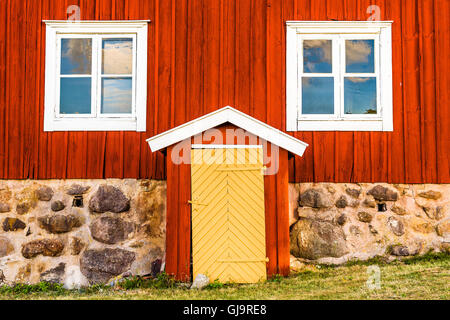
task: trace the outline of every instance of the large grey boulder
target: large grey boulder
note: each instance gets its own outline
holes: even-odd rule
[[[92,283],[105,283],[110,279],[121,274],[130,269],[131,265],[135,259],[136,255],[132,252],[118,248],[114,249],[106,248],[107,249],[95,250],[88,250],[83,253],[80,260],[80,268],[83,275]]]
[[[348,253],[348,250],[344,233],[341,227],[337,226],[330,222],[324,221],[305,219],[300,219],[293,227],[290,234],[291,248],[291,254],[299,258],[314,260],[325,257],[333,257],[338,258]]]
[[[93,221],[90,227],[92,237],[96,240],[103,243],[110,244],[115,244],[124,240],[127,239],[129,234],[133,231],[134,227],[132,223],[127,222],[120,218],[110,217],[100,217]]]
[[[331,200],[327,194],[323,191],[319,189],[309,189],[300,195],[299,204],[299,205],[304,207],[321,208],[328,208],[332,206],[332,204]]]
[[[92,197],[89,203],[89,207],[93,212],[100,213],[108,212],[119,213],[127,211],[130,209],[130,200],[123,194],[121,190],[113,186],[106,185],[102,185]]]

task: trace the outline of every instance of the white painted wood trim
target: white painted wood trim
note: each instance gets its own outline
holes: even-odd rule
[[[383,131],[383,120],[298,120],[298,130],[301,131]]]
[[[309,145],[297,139],[256,119],[245,114],[229,106],[223,108],[167,131],[148,139],[147,140],[152,151],[154,152],[162,149],[196,135],[207,130],[218,126],[224,123],[228,122],[257,136],[297,155],[301,156]]]
[[[301,21],[289,20],[285,22],[288,27],[305,28],[337,28],[341,27],[356,28],[377,27],[375,28],[386,27],[391,26],[394,21],[393,20],[379,21],[329,21],[331,20],[325,21]]]
[[[55,113],[56,103],[55,99],[56,85],[56,32],[50,28],[46,28],[46,40],[45,77],[45,99],[44,122],[44,131],[54,131],[53,125],[53,121],[52,121],[55,117]]]
[[[298,51],[296,38],[297,36],[295,28],[287,28],[287,33],[286,40],[287,38],[286,49],[286,78],[290,80],[286,84],[286,131],[297,131],[297,125],[298,111],[297,107],[298,93],[299,88],[298,83],[298,68],[294,68],[297,64],[297,51]]]
[[[46,25],[46,52],[45,85],[44,131],[133,131],[146,132],[147,101],[147,72],[148,26],[149,20],[84,21],[74,21],[42,20]],[[128,114],[120,115],[83,116],[68,116],[58,117],[56,110],[59,95],[57,81],[57,59],[57,36],[62,35],[70,37],[71,34],[85,36],[94,36],[98,34],[107,34],[111,36],[124,34],[135,35],[136,39],[135,44],[135,72],[134,79],[135,87],[133,95],[134,104],[132,117]],[[95,89],[92,94],[94,100]]]
[[[286,131],[393,131],[393,104],[392,81],[392,21],[287,21],[286,48],[286,109]],[[328,116],[308,115],[301,115],[300,106],[301,90],[299,69],[300,59],[298,51],[300,38],[306,37],[310,38],[315,34],[319,37],[324,35],[339,36],[344,39],[353,36],[357,38],[366,35],[370,37],[379,37],[379,47],[375,48],[379,59],[377,75],[379,84],[378,89],[378,115],[368,115],[362,119],[359,115],[332,115]],[[338,102],[338,107],[342,112],[343,106],[343,96]],[[340,90],[342,84],[338,82]],[[322,76],[314,74],[313,76]]]
[[[82,118],[75,121],[71,118],[62,118],[64,119],[59,119],[52,122],[52,131],[137,131],[137,124],[136,119],[124,119],[116,118],[118,119],[102,118],[103,119],[95,118]]]
[[[393,131],[393,86],[392,63],[392,29],[390,25],[389,27],[383,28],[380,35],[380,44],[381,66],[380,74],[381,86],[381,97],[380,101],[383,117],[383,131]],[[382,46],[386,46],[385,48]]]
[[[146,119],[147,111],[147,82],[148,76],[147,72],[148,42],[148,27],[140,28],[137,32],[136,49],[137,54],[136,61],[136,69],[137,67],[136,76],[136,114],[137,124],[136,131],[141,132],[145,132],[146,128],[147,118]]]

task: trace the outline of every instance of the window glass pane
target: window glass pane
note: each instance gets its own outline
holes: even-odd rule
[[[91,114],[91,78],[61,78],[60,87],[60,114]]]
[[[112,113],[132,113],[132,78],[102,78],[102,105],[101,112],[105,114]]]
[[[363,77],[351,77],[345,78],[344,85],[344,104],[345,114],[377,114],[377,105],[376,82],[376,77],[361,78]]]
[[[302,77],[302,114],[334,114],[334,77]]]
[[[346,73],[375,73],[374,58],[374,40],[346,40]]]
[[[102,51],[103,56],[102,63],[102,70],[103,74],[132,74],[132,57],[133,43],[132,39],[109,39],[103,40]]]
[[[332,40],[304,40],[303,43],[304,69],[304,73],[332,73]]]
[[[92,58],[92,39],[61,39],[61,74],[65,75],[74,74],[91,74]]]

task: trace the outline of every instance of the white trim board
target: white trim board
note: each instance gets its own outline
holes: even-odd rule
[[[73,21],[43,20],[46,26],[46,51],[45,74],[45,98],[44,131],[135,131],[146,132],[147,98],[147,78],[148,24],[151,20],[139,20],[89,21],[85,20]],[[92,70],[90,76],[92,80],[92,90],[91,115],[59,115],[60,88],[59,84],[60,50],[59,46],[62,38],[74,38],[72,37],[92,38],[93,44]],[[133,82],[132,91],[132,114],[103,114],[99,112],[101,106],[100,83],[102,78],[100,69],[101,53],[99,45],[102,38],[112,38],[122,36],[133,38],[133,70],[131,77]]]
[[[286,21],[286,131],[393,131],[392,64],[392,21]],[[377,115],[349,115],[344,112],[345,96],[344,82],[346,77],[372,77],[376,79],[377,97]],[[334,113],[328,115],[316,114],[302,114],[302,77],[318,77],[323,75],[334,78]],[[333,41],[332,66],[332,72],[320,74],[314,73],[304,73],[303,66],[303,50],[302,46],[303,40],[311,40],[314,39],[325,39]],[[374,61],[375,71],[370,73],[346,73],[345,68],[345,40],[364,39],[373,40],[375,44]]]
[[[301,157],[308,146],[308,144],[293,137],[254,118],[229,106],[223,108],[167,131],[146,140],[153,152],[160,150],[210,129],[228,122],[249,132],[286,150]]]

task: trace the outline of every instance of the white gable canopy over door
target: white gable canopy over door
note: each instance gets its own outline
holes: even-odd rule
[[[148,139],[149,146],[153,152],[160,150],[203,132],[207,130],[218,126],[228,122],[247,131],[252,134],[261,138],[290,152],[299,156],[303,156],[308,144],[295,138],[252,117],[229,106],[223,108],[167,131]]]

